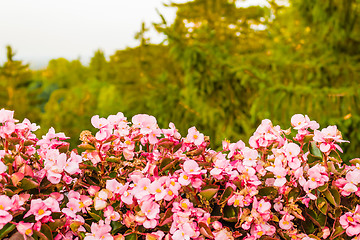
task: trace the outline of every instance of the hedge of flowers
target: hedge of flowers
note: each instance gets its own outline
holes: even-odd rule
[[[360,159],[351,159],[351,165],[344,165],[340,157],[342,136],[335,125],[319,130],[319,124],[300,114],[294,115],[291,119],[292,128],[283,131],[279,126],[273,126],[270,120],[264,120],[250,139],[248,147],[242,140],[232,143],[225,140],[221,152],[209,149],[209,139],[192,126],[185,137],[181,136],[172,122],[167,129],[159,129],[155,117],[144,114],[135,115],[130,123],[122,113],[104,118],[93,116],[90,123],[98,130],[95,135],[86,130],[81,133],[79,149],[69,150],[68,138],[62,133],[58,133],[52,128],[39,140],[34,133],[39,127],[26,119],[22,123],[13,118],[14,111],[1,109],[0,117],[0,239],[20,237],[34,239],[79,239],[90,240],[99,239],[194,240],[213,239],[217,240],[238,239],[254,240],[261,239],[360,239],[360,209],[359,205]]]

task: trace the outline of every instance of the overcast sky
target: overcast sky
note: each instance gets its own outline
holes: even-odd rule
[[[139,45],[134,38],[135,33],[139,31],[143,20],[149,28],[152,22],[161,22],[157,9],[163,14],[168,21],[172,22],[175,17],[176,9],[163,7],[163,3],[169,3],[169,0],[53,0],[0,0],[0,65],[6,60],[6,51],[5,46],[10,44],[16,52],[15,59],[22,60],[34,67],[45,65],[48,60],[61,57],[69,59],[79,59],[86,64],[96,50],[102,49],[106,55],[112,55],[116,50]],[[149,33],[154,42],[160,42],[163,38],[153,31]],[[253,4],[266,0],[246,0]],[[189,0],[175,0],[175,2],[186,2]]]

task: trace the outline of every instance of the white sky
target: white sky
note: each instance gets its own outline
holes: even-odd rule
[[[51,59],[64,57],[70,60],[79,59],[86,64],[97,49],[102,49],[108,57],[117,50],[138,45],[138,43],[134,38],[135,33],[140,30],[142,21],[146,23],[146,27],[150,27],[152,22],[162,22],[156,11],[157,8],[169,23],[175,18],[176,9],[163,7],[163,3],[169,3],[169,0],[30,0],[0,0],[0,65],[6,60],[6,45],[10,44],[16,52],[15,58],[31,64],[32,67],[44,66]],[[153,42],[160,42],[163,38],[153,30],[150,32]],[[266,0],[246,0],[251,4],[264,3]],[[176,0],[173,2],[186,2],[189,0]]]

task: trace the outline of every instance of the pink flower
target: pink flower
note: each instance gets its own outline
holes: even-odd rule
[[[294,216],[293,216],[289,214],[285,214],[279,222],[279,225],[282,229],[287,230],[291,229],[293,227],[293,223],[290,221],[294,219]]]
[[[120,218],[120,214],[118,212],[114,211],[113,207],[112,206],[108,206],[105,210],[104,213],[104,217],[106,217],[105,222],[106,224],[110,224],[111,221],[118,221]]]
[[[193,143],[198,146],[202,144],[204,141],[204,134],[203,134],[198,131],[197,131],[195,127],[192,127],[188,129],[188,133],[185,139],[185,142]]]
[[[90,196],[94,196],[100,189],[100,187],[98,186],[90,186],[87,190],[90,195]]]
[[[99,115],[96,115],[91,118],[91,122],[94,127],[98,129],[106,128],[108,126],[109,122],[107,119],[103,118],[99,118]]]
[[[14,121],[13,117],[14,113],[14,111],[6,110],[3,108],[0,111],[0,123],[4,123],[10,121]]]
[[[160,209],[160,205],[155,202],[151,200],[149,200],[141,203],[141,210],[145,215],[148,219],[152,219],[159,218]]]
[[[184,172],[180,173],[180,175],[178,181],[181,185],[186,186],[190,184],[191,183],[191,179],[190,179],[189,175]]]
[[[271,203],[266,201],[263,199],[261,199],[258,203],[257,207],[257,211],[260,213],[265,214],[263,213],[268,213],[270,211],[271,207]]]
[[[34,223],[26,223],[22,221],[20,221],[17,225],[16,227],[19,232],[24,235],[31,236],[33,233],[32,226],[33,228]]]
[[[291,124],[294,128],[295,129],[299,130],[302,129],[310,128],[313,130],[317,129],[319,128],[319,124],[315,121],[310,121],[309,117],[306,114],[305,116],[301,114],[295,114],[291,119]]]
[[[163,184],[159,181],[154,181],[154,182],[150,184],[149,189],[150,193],[154,195],[155,197],[155,201],[159,201],[163,199],[166,195],[167,193],[163,186]]]
[[[40,221],[43,218],[51,215],[52,212],[49,210],[48,209],[47,205],[40,199],[34,199],[31,201],[30,210],[25,214],[24,218],[25,218],[31,215],[34,215],[36,221]]]
[[[12,202],[10,198],[8,196],[4,195],[0,195],[0,210],[8,211],[9,210],[12,208]]]
[[[255,167],[257,162],[258,154],[258,152],[256,150],[245,147],[242,151],[244,159],[243,160],[243,165],[251,167]]]
[[[308,181],[307,181],[303,184],[304,190],[308,192],[309,191],[325,184],[325,182],[328,182],[329,180],[328,174],[324,166],[320,165],[321,164],[316,164],[316,165],[309,169],[308,172]]]
[[[186,174],[191,175],[196,175],[204,173],[204,171],[202,171],[197,162],[193,160],[186,160],[183,165],[183,169]]]
[[[7,167],[1,160],[0,163],[0,174],[2,174],[6,172],[7,168]]]
[[[155,117],[145,114],[140,114],[133,116],[132,120],[134,128],[135,127],[140,128],[140,133],[145,135],[149,134],[158,127],[157,125],[157,121]]]
[[[115,194],[121,194],[127,189],[127,185],[125,186],[117,181],[116,179],[110,179],[112,180],[107,180],[106,183],[106,189],[107,189]]]
[[[86,233],[84,240],[111,240],[115,239],[111,236],[110,232],[111,230],[112,229],[110,225],[103,222],[105,221],[101,220],[100,219],[99,224],[97,224],[93,222],[91,226],[91,233]]]
[[[331,150],[335,150],[337,149],[341,152],[343,152],[339,145],[335,143],[350,142],[342,139],[341,133],[338,131],[336,126],[330,126],[328,127],[321,130],[322,131],[315,130],[313,139],[314,141],[319,143],[320,145],[320,150],[323,152],[328,154]]]
[[[285,185],[287,181],[286,177],[287,173],[287,170],[280,165],[274,165],[276,166],[267,167],[266,170],[273,172],[275,179],[274,186],[281,187]]]
[[[150,195],[149,188],[149,186],[151,183],[150,179],[146,178],[141,178],[137,183],[135,188],[133,188],[132,192],[134,196],[138,199],[142,199],[144,197],[148,195]]]
[[[1,229],[2,227],[13,219],[13,216],[8,212],[4,210],[0,210],[0,225]]]

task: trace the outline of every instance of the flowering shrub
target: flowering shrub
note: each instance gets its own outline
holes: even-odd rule
[[[292,129],[283,130],[278,126],[273,126],[270,120],[264,120],[250,139],[248,148],[241,140],[235,143],[223,141],[223,150],[217,151],[208,148],[209,139],[193,127],[189,129],[186,137],[182,137],[171,122],[168,129],[159,129],[155,117],[143,114],[135,115],[129,123],[121,112],[103,119],[95,115],[90,121],[97,130],[95,136],[89,131],[83,131],[80,137],[82,153],[70,149],[65,136],[51,128],[39,141],[33,132],[40,128],[26,119],[21,123],[13,118],[13,112],[2,109],[0,113],[0,238],[22,235],[36,239],[82,239],[86,240],[103,239],[190,240],[213,239],[217,240],[238,239],[254,240],[259,239],[360,239],[360,187],[360,159],[351,160],[351,166],[344,165],[338,153],[342,151],[339,144],[345,142],[335,126],[330,126],[320,131],[317,123],[300,114],[294,115],[291,120]]]

